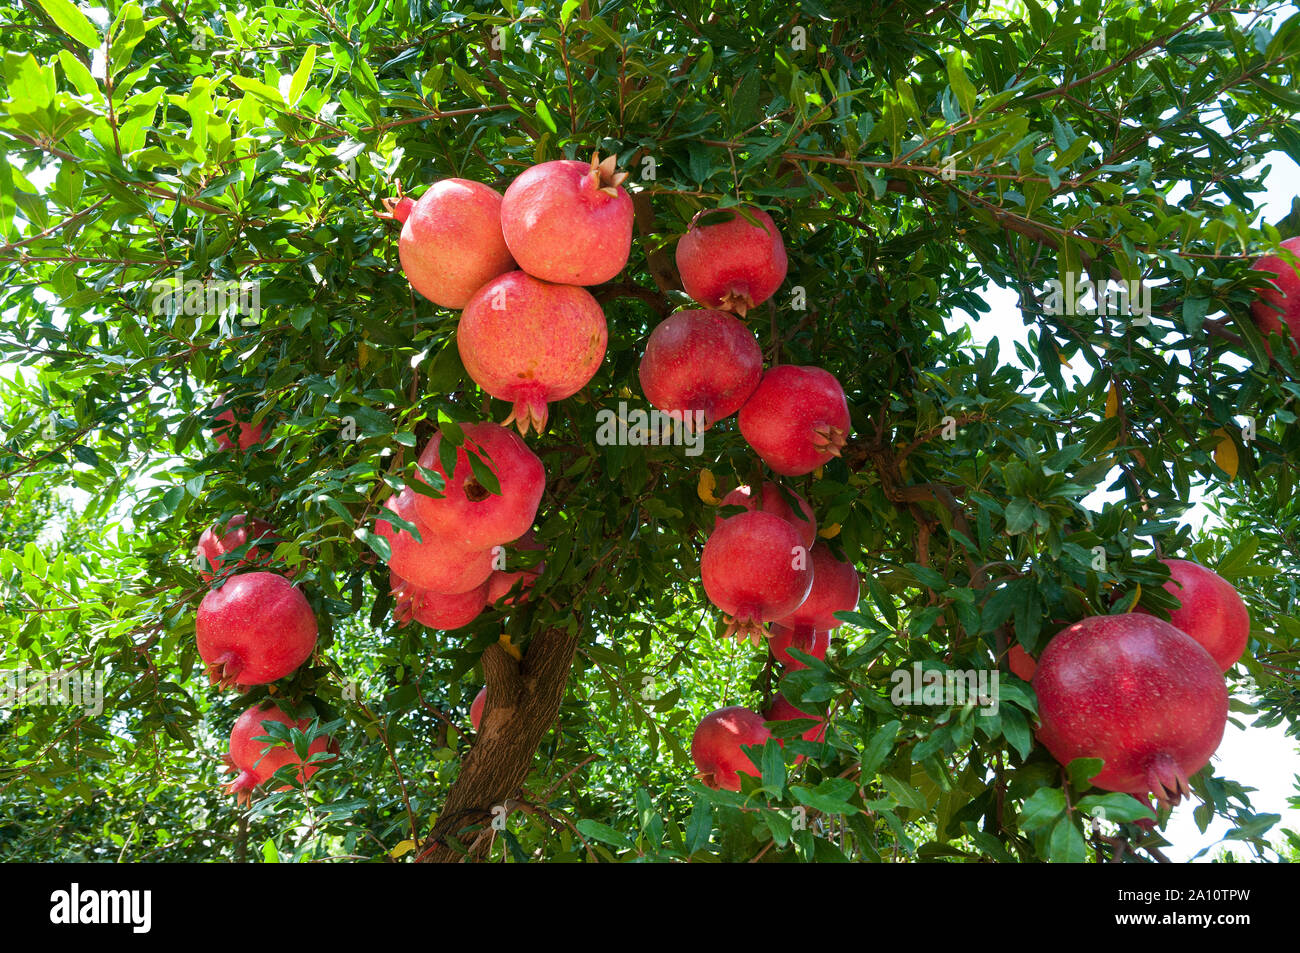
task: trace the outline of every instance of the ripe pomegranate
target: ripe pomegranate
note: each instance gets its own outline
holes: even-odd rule
[[[417,587],[390,571],[390,580],[392,592],[396,599],[394,615],[403,626],[413,620],[431,629],[448,631],[460,628],[477,618],[486,606],[489,582],[485,581],[479,586],[464,593],[444,594]]]
[[[1224,672],[1231,668],[1241,656],[1248,642],[1250,625],[1249,613],[1236,588],[1211,570],[1187,560],[1169,559],[1162,561],[1170,568],[1171,578],[1164,586],[1165,590],[1180,600],[1183,605],[1171,614],[1170,622],[1205,648]]]
[[[742,706],[729,706],[714,711],[704,717],[695,730],[691,745],[691,757],[697,769],[697,777],[710,788],[740,791],[739,772],[758,778],[762,774],[747,753],[742,750],[743,745],[764,745],[771,736],[762,716]]]
[[[445,482],[442,499],[415,494],[415,511],[421,522],[442,538],[448,539],[465,549],[483,549],[515,540],[531,528],[545,487],[546,477],[542,463],[517,434],[494,422],[463,424],[464,441],[457,449],[452,477],[448,479],[440,461],[441,432],[435,434],[417,460],[420,466],[441,475]],[[480,484],[470,464],[470,452],[496,477],[500,492],[494,494]]]
[[[221,450],[232,450],[237,445],[241,451],[246,451],[258,444],[265,442],[264,422],[252,423],[250,416],[241,409],[232,407],[215,416],[212,428],[214,438]],[[213,410],[226,405],[226,398],[223,394],[214,401]],[[232,439],[237,425],[237,437]]]
[[[792,648],[819,659],[824,659],[829,647],[830,631],[807,628],[788,628],[778,623],[772,623],[768,645],[772,655],[777,662],[792,672],[808,667],[796,658],[788,652]]]
[[[661,323],[651,332],[638,372],[643,392],[651,405],[666,413],[681,412],[684,425],[692,427],[695,411],[703,411],[704,429],[736,412],[756,388],[762,375],[762,354],[752,331],[731,314],[717,310],[680,310]]]
[[[528,592],[545,568],[545,561],[543,560],[532,567],[514,571],[495,570],[488,582],[487,602],[491,605],[495,605],[499,602],[505,606],[512,606],[518,601],[524,601],[528,596]],[[512,545],[511,549],[533,551],[543,551],[545,547],[536,541],[535,533],[531,529]],[[520,589],[516,595],[510,595],[517,585]]]
[[[414,289],[440,307],[462,309],[478,289],[493,278],[516,267],[502,234],[501,217],[502,196],[492,188],[476,181],[448,178],[435,183],[416,202],[406,198],[385,201],[390,216],[403,224],[398,247],[403,270]]]
[[[271,551],[277,541],[275,530],[270,524],[258,518],[236,515],[228,521],[222,534],[218,537],[210,527],[205,529],[199,538],[197,549],[206,567],[199,570],[199,576],[205,582],[210,582],[222,573],[225,556],[246,546],[244,554],[229,571],[234,571],[247,565],[265,565],[271,560],[270,551],[259,552],[259,543]]]
[[[700,224],[703,216],[716,217],[719,213],[712,211],[697,214],[676,246],[675,260],[687,295],[706,307],[734,311],[741,315],[771,297],[784,281],[787,271],[787,257],[781,235],[769,215],[761,210],[748,207],[745,212],[760,223],[755,225],[733,210],[725,220],[712,224]]]
[[[836,629],[844,623],[835,617],[834,612],[857,610],[860,583],[857,570],[852,564],[838,560],[824,542],[819,542],[810,549],[813,584],[806,600],[791,613],[777,621],[782,626],[799,632]]]
[[[1266,287],[1251,307],[1252,317],[1262,335],[1281,334],[1285,337],[1288,330],[1290,337],[1289,345],[1293,352],[1300,351],[1300,266],[1284,260],[1279,254],[1269,254],[1257,259],[1251,266],[1252,270],[1272,272],[1276,277],[1270,280],[1275,287]],[[1300,235],[1282,242],[1280,247],[1300,258]]]
[[[470,717],[472,726],[475,731],[479,731],[482,716],[485,705],[487,694],[486,685],[477,694],[473,700],[470,707]]]
[[[1221,741],[1227,717],[1228,695],[1221,671],[1208,652],[1188,635],[1151,615],[1130,614],[1088,617],[1056,634],[1041,654],[1032,682],[1038,700],[1041,725],[1037,736],[1062,765],[1081,757],[1104,759],[1104,770],[1091,781],[1096,787],[1139,795],[1151,793],[1163,804],[1175,805],[1190,792],[1186,777],[1205,766]]]
[[[234,781],[228,783],[227,788],[243,805],[250,802],[252,789],[263,784],[283,766],[300,765],[296,779],[302,784],[319,770],[320,762],[304,763],[287,742],[257,741],[253,739],[270,737],[271,733],[265,723],[278,722],[305,732],[312,722],[309,718],[292,719],[276,707],[261,709],[255,704],[242,713],[233,726],[230,738],[228,764],[238,774]],[[330,738],[318,737],[311,741],[308,750],[308,761],[314,755],[337,749]],[[282,785],[278,790],[289,790],[290,785]]]
[[[777,694],[763,711],[762,715],[766,722],[773,722],[809,719],[816,720],[816,724],[802,733],[800,737],[804,740],[817,743],[824,743],[827,727],[825,715],[807,711],[794,706],[783,695]],[[798,755],[795,761],[796,765],[804,761],[805,755]],[[783,747],[783,739],[778,739],[778,743]]]
[[[851,427],[850,416],[844,392],[835,377],[821,368],[778,364],[765,373],[758,387],[739,412],[739,427],[744,438],[771,469],[782,475],[795,476],[811,472],[839,454]]]
[[[507,189],[501,205],[500,218],[504,239],[520,268],[537,279],[568,285],[595,285],[611,280],[625,267],[630,253],[633,221],[633,204],[621,184],[628,174],[616,171],[616,157],[612,155],[601,161],[594,153],[590,163],[570,160],[558,160],[535,165],[521,173]]]
[[[406,486],[402,491],[385,501],[385,508],[418,528],[421,541],[417,542],[410,532],[398,529],[381,515],[376,520],[376,532],[388,540],[391,550],[388,565],[391,571],[418,588],[445,594],[463,593],[478,587],[486,581],[493,570],[493,553],[491,549],[475,550],[465,548],[437,534],[420,520],[415,510],[415,491]]]
[[[502,275],[482,287],[465,307],[457,333],[457,345],[466,370],[477,385],[492,396],[515,405],[505,424],[515,423],[524,436],[531,427],[542,433],[546,423],[548,402],[564,399],[576,393],[592,378],[605,356],[607,329],[603,309],[583,287],[543,282],[519,270]]]
[[[317,621],[306,598],[284,577],[269,572],[251,572],[230,577],[222,586],[207,593],[199,607],[196,626],[197,645],[212,682],[227,687],[233,685],[248,686],[272,682],[291,674],[313,653],[317,639]]]
[[[1035,659],[1019,645],[1015,644],[1008,649],[1007,660],[1010,670],[1018,677],[1027,682],[1032,681],[1037,665]]]
[[[770,481],[763,484],[761,500],[756,502],[749,486],[742,485],[731,491],[723,497],[720,506],[743,506],[751,512],[756,508],[780,517],[795,527],[806,547],[812,548],[816,539],[817,523],[812,509],[804,498],[793,491],[789,491],[797,501],[801,512],[797,515],[786,500],[778,485]],[[715,520],[714,529],[725,519],[720,514]]]
[[[813,585],[813,571],[806,548],[794,526],[777,516],[763,511],[752,511],[726,520],[714,530],[705,544],[701,559],[701,572],[704,588],[710,600],[726,614],[727,635],[740,639],[749,638],[755,643],[766,634],[765,623],[783,618],[803,603]]]

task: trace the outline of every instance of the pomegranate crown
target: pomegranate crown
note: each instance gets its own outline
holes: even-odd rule
[[[590,175],[593,183],[598,190],[611,197],[617,197],[619,185],[628,178],[628,172],[617,171],[617,157],[614,153],[601,160],[598,151],[594,151],[591,160]]]
[[[416,202],[405,194],[400,179],[396,184],[397,193],[396,197],[387,197],[381,200],[384,211],[375,213],[377,217],[384,219],[395,220],[403,224],[410,215]]]

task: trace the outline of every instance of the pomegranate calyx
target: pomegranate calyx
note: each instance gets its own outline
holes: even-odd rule
[[[628,173],[617,171],[617,156],[613,153],[601,161],[598,150],[592,154],[591,167],[591,180],[595,189],[611,197],[617,197],[619,185],[628,178]]]
[[[842,429],[829,425],[813,426],[813,433],[812,442],[819,450],[834,456],[840,456],[845,442],[845,433]]]
[[[1161,752],[1153,758],[1147,773],[1147,782],[1150,790],[1161,807],[1174,807],[1186,796],[1190,796],[1190,789],[1188,781],[1175,759],[1168,754]]]
[[[504,427],[513,424],[518,428],[520,435],[526,437],[531,428],[539,435],[544,432],[548,417],[548,405],[546,400],[540,397],[522,397],[515,402],[509,416],[501,423]]]
[[[722,297],[717,310],[733,312],[741,318],[746,317],[748,310],[754,306],[753,300],[747,289],[733,288]]]

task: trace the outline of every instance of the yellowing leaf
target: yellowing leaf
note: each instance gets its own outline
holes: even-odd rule
[[[371,353],[371,349],[366,341],[362,340],[358,346],[358,354],[359,366],[363,368],[369,363]]]
[[[1230,480],[1236,477],[1239,467],[1239,458],[1236,445],[1225,429],[1220,428],[1214,432],[1214,436],[1218,437],[1219,441],[1213,453],[1215,463],[1228,474]]]
[[[1105,408],[1105,418],[1110,418],[1116,416],[1118,412],[1120,396],[1117,384],[1112,382],[1108,391]]]
[[[813,475],[815,479],[821,479],[824,471],[824,467],[819,466],[814,470]]]
[[[390,852],[389,856],[393,859],[399,858],[411,850],[416,846],[415,841],[408,839],[401,842]]]
[[[834,523],[819,530],[817,535],[823,538],[832,538],[838,535],[841,530],[841,524]]]
[[[1061,364],[1067,368],[1072,369],[1072,366],[1068,360],[1063,353],[1058,348],[1058,358]]]
[[[720,505],[722,501],[714,494],[717,484],[716,478],[709,469],[705,468],[700,471],[697,488],[697,492],[701,500],[709,505]]]
[[[522,661],[522,654],[519,648],[514,645],[509,635],[503,633],[499,638],[499,643],[505,651],[517,661]]]

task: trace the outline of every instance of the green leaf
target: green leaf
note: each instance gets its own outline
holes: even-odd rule
[[[41,6],[55,23],[66,33],[87,48],[95,49],[102,45],[103,40],[93,25],[77,7],[68,0],[38,0]]]
[[[1049,857],[1054,863],[1084,863],[1087,859],[1086,845],[1078,825],[1073,818],[1067,815],[1060,818],[1052,830],[1049,843]]]
[[[292,76],[288,97],[288,102],[292,105],[296,105],[301,98],[308,85],[316,57],[317,47],[311,44],[307,49],[299,66]]]
[[[976,96],[976,91],[965,71],[960,52],[954,51],[947,56],[947,73],[950,86],[966,114],[973,115],[975,110]]]
[[[576,822],[576,827],[585,837],[599,841],[621,849],[630,849],[633,845],[632,840],[625,834],[601,822],[589,818],[585,818]]]
[[[1064,792],[1056,788],[1039,788],[1032,796],[1025,801],[1020,814],[1020,827],[1027,831],[1031,831],[1044,827],[1067,810]]]

